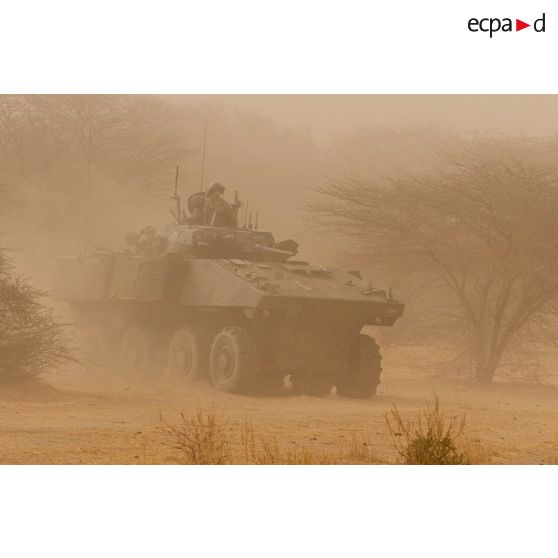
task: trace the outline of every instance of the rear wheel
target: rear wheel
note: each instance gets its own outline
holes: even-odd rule
[[[150,334],[146,331],[140,328],[133,327],[127,330],[122,337],[118,353],[118,359],[119,371],[122,376],[128,378],[133,378],[142,381],[155,378],[155,344]]]
[[[367,399],[376,393],[377,386],[380,382],[381,366],[381,356],[379,346],[373,338],[363,334],[359,334],[356,339],[352,351],[350,355],[343,375],[337,383],[337,391],[338,395],[351,398]]]
[[[83,354],[85,360],[89,363],[96,366],[105,366],[110,359],[111,353],[108,338],[103,328],[97,325],[93,325],[85,327],[79,331],[79,346]]]
[[[169,379],[179,381],[184,381],[189,382],[200,378],[205,370],[207,347],[204,346],[200,332],[196,330],[188,328],[179,328],[172,337],[169,346],[167,357],[167,367]]]
[[[226,327],[217,334],[211,347],[210,356],[210,374],[213,385],[219,390],[234,393],[243,393],[257,390],[258,379],[261,375],[262,361],[259,349],[252,335],[247,329],[240,327]]]

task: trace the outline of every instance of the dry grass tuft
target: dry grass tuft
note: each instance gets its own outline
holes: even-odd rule
[[[481,442],[481,440],[475,438],[471,438],[465,434],[460,437],[458,446],[462,452],[466,457],[467,464],[478,465],[492,464],[493,453],[492,449]]]
[[[424,465],[449,465],[470,464],[465,452],[459,452],[456,441],[463,433],[465,426],[465,414],[461,418],[444,416],[440,410],[439,400],[436,396],[432,402],[427,402],[426,410],[419,410],[416,420],[412,422],[403,418],[395,403],[390,413],[386,413],[386,421],[393,445],[398,455],[398,461],[403,464]]]
[[[272,465],[298,465],[321,464],[328,464],[332,463],[331,459],[325,454],[321,452],[316,452],[306,447],[295,446],[287,448],[282,447],[275,437],[259,437],[257,440],[253,424],[250,420],[245,420],[241,433],[241,443],[243,450],[243,462],[249,464]]]
[[[369,464],[380,463],[375,453],[372,448],[371,443],[362,434],[361,436],[353,435],[351,441],[348,446],[342,446],[340,450],[339,461],[343,463],[352,464]]]
[[[310,446],[293,444],[281,444],[275,436],[257,434],[251,420],[247,419],[235,429],[224,423],[222,418],[198,405],[190,415],[182,412],[178,424],[169,424],[161,419],[166,437],[165,445],[177,452],[176,460],[183,464],[233,464],[290,465],[341,464],[371,464],[380,463],[369,441],[361,434],[354,434],[349,441],[335,446],[330,452]],[[439,401],[436,397],[432,402],[427,402],[426,408],[419,411],[414,421],[404,419],[396,405],[386,417],[386,422],[393,444],[398,456],[398,463],[409,464],[478,464],[491,462],[491,453],[477,440],[464,435],[465,417],[447,417],[441,412]]]
[[[257,437],[251,420],[245,420],[241,434],[241,443],[243,450],[243,462],[257,464],[309,465],[318,464],[369,464],[378,463],[375,453],[372,451],[370,443],[363,436],[358,437],[354,434],[349,445],[341,445],[337,447],[335,452],[331,453],[320,451],[304,446],[282,447],[275,437]]]
[[[336,447],[334,452],[330,453],[310,447],[293,444],[283,445],[273,436],[258,436],[250,419],[245,420],[240,429],[240,440],[239,449],[235,450],[230,437],[221,419],[214,412],[207,412],[199,405],[191,415],[180,413],[180,421],[176,424],[170,424],[161,419],[166,437],[165,445],[177,451],[177,462],[184,464],[231,464],[288,465],[343,464],[369,464],[378,462],[369,442],[362,436],[358,438],[355,434],[348,444]]]
[[[184,464],[229,464],[232,460],[230,446],[224,426],[213,412],[207,412],[199,405],[193,414],[188,416],[183,413],[180,414],[181,420],[178,424],[170,424],[162,421],[168,438],[166,444],[179,452],[180,462]]]

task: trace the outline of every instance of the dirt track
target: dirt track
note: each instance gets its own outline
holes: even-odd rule
[[[377,397],[366,401],[347,400],[333,395],[324,399],[299,396],[256,398],[219,393],[203,383],[190,388],[134,387],[120,383],[102,384],[74,374],[51,377],[49,383],[32,387],[15,386],[0,388],[0,463],[176,463],[176,454],[164,442],[161,421],[176,422],[181,411],[191,412],[198,404],[222,417],[233,444],[240,443],[240,429],[246,418],[251,419],[257,435],[275,438],[282,447],[296,447],[328,453],[355,438],[365,438],[380,462],[394,462],[395,456],[385,424],[385,414],[395,402],[404,414],[411,416],[434,394],[439,395],[443,410],[448,414],[467,413],[467,430],[469,438],[481,446],[481,461],[488,459],[493,463],[558,463],[558,388],[552,387],[497,384],[485,387],[411,375],[403,370],[395,369],[385,375]]]

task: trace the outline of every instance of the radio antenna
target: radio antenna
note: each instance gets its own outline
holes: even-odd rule
[[[85,210],[84,223],[83,240],[84,250],[87,250],[88,244],[88,236],[89,214],[90,189],[91,187],[91,170],[92,148],[92,117],[90,113],[89,118],[89,130],[88,143],[87,166],[87,176],[85,194]]]
[[[204,132],[203,146],[202,157],[201,178],[200,183],[200,192],[204,192],[204,178],[205,158],[206,148],[207,126],[207,120],[205,121]]]
[[[174,191],[174,195],[170,198],[175,201],[176,205],[176,214],[174,210],[172,213],[176,220],[177,224],[181,224],[182,219],[181,200],[178,194],[179,167],[177,164],[176,169]]]
[[[243,223],[243,228],[246,229],[247,224],[248,210],[249,204],[249,200],[248,198],[245,207]]]
[[[178,184],[179,174],[179,165],[177,165],[176,168],[175,182],[174,193],[175,198],[177,195]]]

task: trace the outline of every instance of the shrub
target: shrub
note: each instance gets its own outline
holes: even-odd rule
[[[31,286],[23,278],[15,276],[12,265],[6,255],[4,250],[0,249],[0,382],[36,377],[48,371],[59,369],[63,365],[76,360],[67,342],[64,327],[56,319],[51,311],[40,302],[44,293]]]
[[[459,419],[455,417],[445,417],[440,410],[439,400],[436,396],[433,402],[427,402],[426,410],[419,410],[417,417],[414,422],[404,420],[395,404],[390,413],[386,413],[386,420],[394,448],[397,452],[400,463],[416,465],[449,465],[468,464],[469,462],[465,454],[458,450],[456,440],[463,432],[465,425],[465,414]]]
[[[252,421],[247,419],[240,425],[236,425],[227,431],[221,418],[198,405],[192,414],[181,412],[179,423],[171,424],[161,419],[166,437],[164,445],[178,451],[176,458],[181,464],[228,464],[291,465],[378,463],[377,459],[368,442],[363,438],[353,437],[348,445],[340,444],[331,454],[305,445],[283,445],[273,436],[256,434]],[[240,439],[240,446],[231,444],[231,438]]]
[[[204,411],[202,407],[198,406],[193,414],[189,416],[183,413],[180,414],[181,420],[178,424],[171,424],[163,422],[168,437],[167,445],[179,451],[180,461],[184,464],[226,464],[231,463],[231,456],[230,445],[224,427],[214,413]]]

